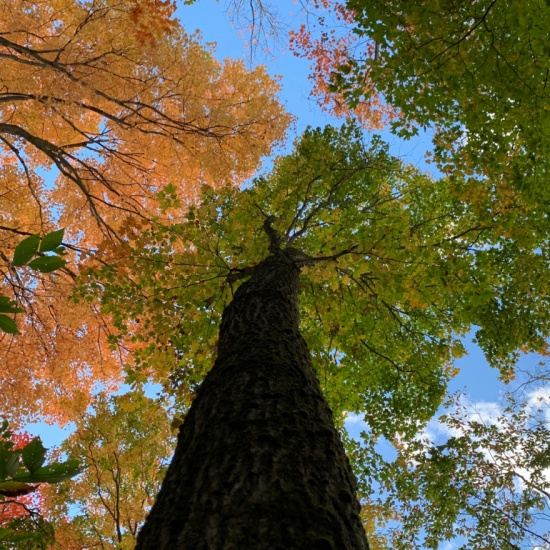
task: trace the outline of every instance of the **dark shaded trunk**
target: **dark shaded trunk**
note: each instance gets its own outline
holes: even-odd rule
[[[299,331],[298,295],[299,270],[292,258],[292,251],[279,251],[257,266],[251,279],[241,285],[223,315],[216,362],[201,386],[181,429],[175,454],[156,502],[138,538],[137,549],[234,550],[316,549],[351,550],[368,549],[355,494],[355,482],[339,436],[333,425],[332,414],[321,393],[306,344]]]

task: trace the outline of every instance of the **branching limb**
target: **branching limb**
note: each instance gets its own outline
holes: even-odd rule
[[[291,253],[295,262],[299,267],[312,266],[319,263],[326,262],[337,261],[341,257],[347,254],[352,252],[359,246],[355,244],[335,254],[328,256],[320,256],[318,257],[310,256],[303,252],[292,248],[286,250]]]
[[[249,277],[253,275],[255,267],[253,266],[248,266],[243,268],[237,268],[231,269],[227,277],[227,281],[231,284],[238,281]]]

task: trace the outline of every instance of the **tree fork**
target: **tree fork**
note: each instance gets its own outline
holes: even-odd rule
[[[238,288],[231,304],[225,309],[221,323],[217,359],[201,386],[180,430],[176,451],[155,504],[138,538],[138,549],[226,550],[269,549],[368,550],[368,543],[359,516],[360,507],[355,494],[355,480],[311,363],[310,353],[300,333],[298,308],[299,268],[294,258],[297,251],[278,249],[254,268],[252,277]]]

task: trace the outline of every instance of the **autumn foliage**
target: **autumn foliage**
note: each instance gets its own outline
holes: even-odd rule
[[[46,500],[49,505],[48,518],[55,523],[56,548],[65,549],[100,547],[132,550],[135,546],[137,534],[159,490],[174,443],[174,433],[170,427],[170,418],[162,404],[138,391],[110,397],[100,394],[94,401],[93,409],[76,420],[76,430],[63,444],[61,451],[76,457],[85,464],[86,468],[80,477],[55,486],[45,488]]]
[[[30,2],[13,0],[0,5],[0,56],[2,60],[0,95],[0,188],[2,293],[13,298],[27,313],[17,317],[20,336],[3,335],[0,344],[3,367],[0,379],[3,409],[31,416],[37,412],[62,421],[86,407],[90,390],[99,381],[107,390],[119,381],[127,350],[120,348],[114,354],[109,342],[109,319],[101,315],[93,303],[74,304],[70,297],[79,262],[93,256],[102,242],[122,244],[132,238],[133,230],[162,217],[159,194],[169,183],[183,208],[195,201],[197,185],[241,184],[256,168],[260,160],[282,136],[289,119],[275,98],[278,88],[262,68],[247,70],[241,61],[217,62],[196,36],[188,36],[172,16],[173,7],[169,2],[54,1]],[[46,233],[56,226],[66,228],[69,267],[54,274],[39,277],[25,269],[15,272],[8,264],[17,243],[26,235]]]
[[[373,130],[381,129],[396,116],[395,109],[386,103],[376,91],[367,70],[363,75],[361,100],[352,105],[340,88],[346,77],[357,64],[357,60],[375,59],[378,52],[376,44],[373,40],[360,39],[353,31],[354,19],[354,11],[338,0],[315,0],[305,4],[303,11],[305,21],[298,28],[289,30],[289,47],[297,56],[306,58],[311,61],[309,77],[313,84],[312,94],[321,106],[337,117],[354,115],[364,127]]]

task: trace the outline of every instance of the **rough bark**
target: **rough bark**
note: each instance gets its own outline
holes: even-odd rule
[[[299,331],[298,295],[299,273],[291,250],[279,250],[258,265],[249,281],[241,285],[223,315],[216,362],[202,384],[180,431],[177,448],[158,498],[138,538],[137,549],[234,550],[316,549],[320,550],[369,549],[359,515],[359,506],[355,494],[355,481],[339,436],[333,424],[331,412],[321,393],[306,344]]]

